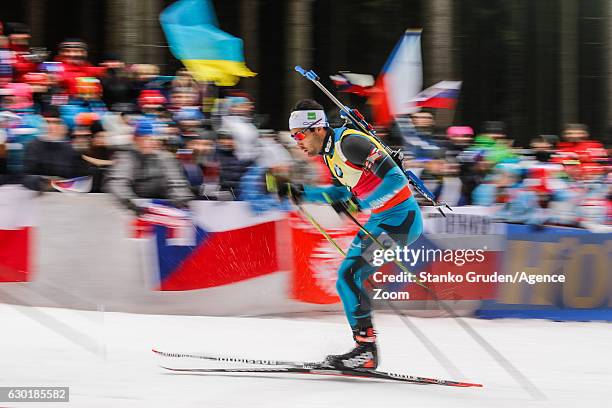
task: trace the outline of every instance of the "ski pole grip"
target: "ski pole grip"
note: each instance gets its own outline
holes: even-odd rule
[[[306,73],[306,77],[310,80],[314,82],[319,80],[319,76],[312,70],[311,70]]]
[[[301,66],[297,65],[296,67],[295,65],[295,70],[301,74],[302,76],[307,77],[306,72]]]
[[[297,65],[296,67],[295,65],[295,70],[301,74],[301,75],[314,82],[314,81],[318,81],[319,79],[318,75],[312,70],[308,71],[304,70],[301,66]]]

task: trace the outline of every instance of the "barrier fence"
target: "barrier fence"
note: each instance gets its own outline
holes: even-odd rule
[[[117,205],[111,196],[103,194],[76,195],[53,193],[40,196],[16,186],[1,186],[0,194],[0,301],[36,305],[151,313],[171,313],[217,315],[252,315],[341,309],[335,289],[336,271],[343,258],[316,230],[296,213],[270,212],[255,216],[246,202],[193,201],[189,213],[155,204],[147,215],[138,220]],[[609,266],[612,247],[612,234],[596,234],[576,229],[546,227],[542,229],[494,222],[486,207],[459,207],[445,218],[424,207],[424,235],[408,249],[394,251],[392,256],[399,259],[442,299],[459,310],[485,318],[504,317],[530,317],[563,320],[612,320],[612,270]],[[429,315],[441,316],[430,296],[417,283],[388,262],[373,276],[376,287],[371,289],[377,306],[384,307],[386,300],[396,301],[403,307],[414,311],[429,310]],[[358,229],[325,206],[308,205],[308,209],[343,247],[347,248]],[[369,262],[381,261],[385,254],[379,250]]]

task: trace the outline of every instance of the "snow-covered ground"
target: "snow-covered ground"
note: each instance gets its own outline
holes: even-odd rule
[[[535,401],[451,319],[411,319],[440,348],[464,374],[461,380],[485,383],[485,388],[458,388],[300,375],[188,375],[165,372],[157,366],[163,361],[151,353],[151,347],[174,351],[206,351],[210,353],[274,359],[316,360],[329,353],[343,352],[351,346],[350,334],[341,316],[278,318],[231,318],[89,312],[63,309],[22,307],[1,304],[0,309],[0,386],[70,386],[70,404],[0,403],[0,407],[18,406],[121,407],[279,407],[470,407],[612,407],[612,367],[610,353],[612,325],[603,323],[562,323],[542,321],[506,320],[487,321],[470,319],[469,323],[501,352],[547,396],[545,401]],[[381,348],[382,370],[447,378],[452,377],[396,316],[384,315],[376,319]],[[191,361],[189,365],[208,366],[206,361]]]

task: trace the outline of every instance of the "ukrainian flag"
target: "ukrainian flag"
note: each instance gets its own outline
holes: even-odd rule
[[[248,69],[244,61],[242,40],[219,29],[213,7],[208,0],[180,0],[163,10],[160,16],[160,21],[173,55],[182,62],[198,81],[212,81],[221,86],[231,86],[236,84],[240,77],[249,77],[257,75]]]

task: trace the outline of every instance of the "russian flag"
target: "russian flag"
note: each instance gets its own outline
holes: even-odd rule
[[[232,86],[236,84],[240,77],[250,77],[256,75],[245,65],[243,53],[243,43],[241,39],[233,36],[219,29],[213,7],[208,0],[180,0],[163,10],[160,16],[160,21],[171,51],[176,58],[181,60],[198,81],[213,81],[220,86]]]
[[[442,81],[422,91],[411,100],[408,105],[411,107],[415,106],[422,107],[450,109],[454,109],[458,98],[461,85],[461,81]]]
[[[388,58],[370,92],[369,102],[372,106],[373,113],[375,122],[379,125],[388,126],[396,115],[414,112],[416,108],[408,102],[418,94],[422,87],[421,30],[407,30],[397,44]]]

